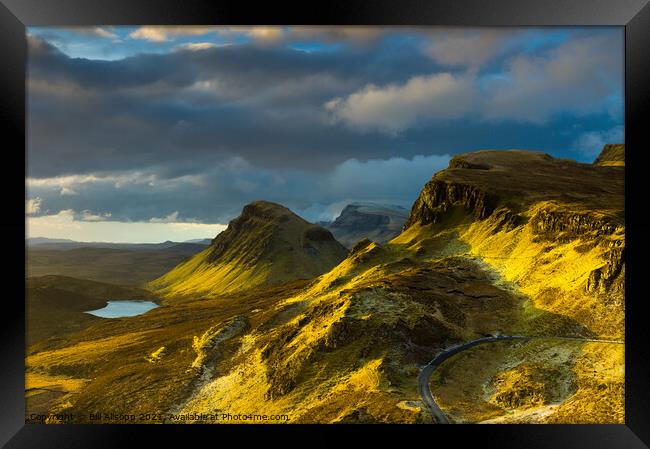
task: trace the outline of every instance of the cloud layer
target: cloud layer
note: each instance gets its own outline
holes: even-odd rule
[[[330,111],[335,122],[343,122],[356,129],[382,131],[391,135],[436,119],[450,120],[465,117],[491,121],[510,121],[543,124],[562,113],[580,116],[608,111],[620,118],[622,113],[620,88],[623,84],[623,64],[620,41],[594,36],[575,38],[541,54],[516,56],[506,62],[499,74],[480,74],[471,69],[461,75],[446,72],[425,76],[416,76],[401,84],[390,84],[381,87],[371,84],[344,98],[336,98],[325,103],[325,108]],[[494,32],[484,41],[474,34],[464,38],[443,42],[435,48],[434,58],[452,65],[481,65],[493,52],[483,49],[495,47],[495,43],[508,37],[501,32]],[[472,52],[465,51],[466,45],[483,56],[476,59]]]
[[[359,130],[375,130],[392,134],[396,134],[423,121],[442,119],[456,119],[469,114],[476,105],[478,94],[474,89],[473,83],[462,76],[455,76],[449,73],[441,73],[433,75],[412,77],[403,85],[392,84],[382,87],[368,85],[344,99],[336,98],[325,103],[326,110],[330,111],[334,122],[343,122]]]
[[[163,179],[152,173],[130,173],[117,176],[73,176],[33,179],[27,179],[27,192],[38,200],[35,214],[51,215],[58,211],[67,209],[84,211],[97,222],[103,218],[121,221],[140,221],[154,223],[187,222],[226,223],[240,212],[244,204],[260,199],[281,203],[312,221],[333,219],[344,205],[331,207],[336,204],[358,201],[381,201],[410,207],[412,200],[435,172],[447,166],[450,155],[433,156],[417,156],[411,159],[396,157],[384,160],[361,161],[350,159],[334,167],[331,171],[319,172],[291,169],[266,168],[255,166],[240,158],[232,158],[221,161],[199,175]],[[62,195],[62,186],[78,193],[73,197]],[[86,216],[77,214],[75,219],[89,221]]]
[[[226,228],[222,225],[191,223],[160,223],[126,222],[103,220],[80,220],[74,210],[66,209],[52,215],[45,215],[36,217],[30,216],[26,218],[26,232],[28,237],[40,237],[72,239],[84,242],[114,242],[137,243],[157,243],[163,241],[160,237],[175,241],[184,241],[193,239],[213,237]]]
[[[483,29],[340,27],[146,27],[30,28],[28,71],[28,169],[26,213],[35,220],[42,217],[85,226],[122,222],[155,225],[228,223],[249,200],[265,199],[282,203],[312,220],[330,218],[349,201],[382,201],[409,207],[424,183],[456,153],[489,148],[520,148],[541,150],[559,156],[589,161],[600,141],[620,139],[623,120],[622,91],[623,35],[620,29]]]

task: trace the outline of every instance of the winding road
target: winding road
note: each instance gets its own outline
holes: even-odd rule
[[[491,337],[485,337],[449,347],[441,352],[430,362],[421,371],[418,378],[418,390],[423,401],[438,424],[448,424],[450,423],[447,417],[437,404],[430,389],[430,378],[434,371],[438,367],[446,360],[456,354],[463,351],[482,344],[500,341],[506,341],[519,340],[526,341],[543,339],[606,343],[615,344],[624,344],[624,341],[613,340],[593,339],[573,337],[543,337],[521,336],[495,336]]]

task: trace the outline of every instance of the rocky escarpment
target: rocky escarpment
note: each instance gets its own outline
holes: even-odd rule
[[[596,238],[613,234],[616,230],[622,230],[622,223],[614,217],[603,215],[590,211],[576,211],[567,209],[555,204],[550,204],[543,208],[537,210],[530,220],[530,224],[534,233],[549,240],[564,241],[579,238],[583,239]]]
[[[447,169],[437,173],[425,186],[413,206],[404,227],[406,229],[415,224],[438,223],[453,206],[460,206],[475,219],[483,220],[498,210],[509,210],[511,214],[520,214],[526,211],[534,204],[547,201],[565,205],[578,214],[571,218],[566,213],[560,217],[556,212],[541,213],[537,220],[543,228],[555,224],[581,232],[585,225],[605,226],[604,233],[623,223],[624,184],[623,175],[619,168],[583,164],[570,160],[553,158],[547,154],[528,151],[511,150],[507,151],[482,151],[460,155],[452,158]],[[598,218],[590,213],[597,211],[610,211],[610,217]]]
[[[352,203],[345,207],[335,221],[321,224],[330,230],[338,241],[348,248],[352,248],[360,239],[368,238],[379,243],[384,243],[398,235],[408,216],[408,211],[400,206],[369,203]]]
[[[405,226],[405,236],[420,242],[432,241],[427,225],[438,224],[437,229],[455,232],[469,252],[483,259],[501,273],[506,280],[514,282],[544,310],[570,317],[593,333],[619,337],[623,333],[625,259],[624,170],[618,166],[579,163],[575,161],[554,158],[546,154],[514,150],[510,151],[482,151],[461,155],[452,159],[448,168],[438,173],[427,183],[414,205]],[[604,154],[612,153],[611,147],[605,147]],[[464,218],[458,220],[459,210]]]
[[[459,205],[465,208],[475,219],[483,219],[487,217],[494,211],[497,201],[496,197],[473,185],[452,183],[433,179],[426,184],[419,197],[414,204],[409,217],[405,224],[405,229],[416,223],[424,225],[438,222],[445,216],[452,206]]]
[[[619,247],[608,250],[604,255],[604,264],[600,267],[590,272],[589,276],[585,285],[586,292],[593,292],[605,295],[609,295],[607,299],[614,302],[618,298],[623,298],[624,288],[625,251],[624,247]]]
[[[580,254],[589,254],[595,250],[599,252],[600,262],[596,268],[590,270],[583,288],[586,293],[601,295],[604,301],[622,303],[624,294],[625,241],[624,236],[625,228],[618,218],[600,214],[596,211],[590,212],[578,212],[565,209],[554,203],[538,209],[531,219],[530,224],[534,237],[534,242],[540,242],[560,244],[564,243],[579,242],[574,251]]]

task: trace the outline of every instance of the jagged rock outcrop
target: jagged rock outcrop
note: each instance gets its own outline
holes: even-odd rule
[[[424,256],[428,240],[433,243],[431,232],[455,231],[466,246],[458,249],[468,251],[481,258],[501,272],[506,279],[516,282],[521,290],[547,311],[570,317],[589,333],[618,337],[622,335],[624,315],[625,231],[624,204],[624,172],[620,167],[607,164],[585,164],[533,152],[512,150],[508,151],[482,151],[456,156],[451,160],[448,168],[435,174],[427,184],[414,204],[405,226],[404,238],[398,236]],[[607,145],[600,160],[616,158],[621,147]],[[551,322],[539,326],[540,330],[554,328],[556,324]],[[429,224],[438,224],[437,228],[427,229]]]
[[[461,205],[477,219],[484,219],[492,213],[497,202],[497,198],[483,190],[472,185],[451,183],[434,179],[426,184],[420,195],[414,204],[409,217],[405,224],[405,229],[416,222],[423,224],[437,223],[449,210],[453,205]]]
[[[596,213],[588,211],[573,211],[552,204],[545,208],[539,209],[531,219],[530,223],[535,233],[544,236],[548,239],[552,240],[556,240],[560,239],[565,240],[579,238],[596,238],[601,236],[610,235],[616,231],[620,225],[616,223],[614,219],[606,216],[601,216]]]
[[[408,216],[408,211],[400,206],[369,203],[353,203],[346,206],[334,222],[321,224],[332,232],[336,239],[348,248],[352,248],[360,239],[368,238],[379,243],[385,243],[399,234]]]
[[[624,288],[624,283],[625,251],[623,247],[611,249],[605,253],[604,260],[604,264],[600,267],[590,272],[585,288],[586,292],[595,292],[603,294],[609,294],[614,297],[621,293]]]
[[[251,327],[249,321],[245,316],[239,315],[223,323],[220,323],[208,329],[200,336],[194,336],[192,347],[197,355],[196,359],[192,363],[191,368],[201,370],[209,367],[218,354],[220,344],[227,340],[240,335]]]
[[[451,159],[448,168],[437,173],[425,186],[413,206],[404,227],[406,229],[415,224],[422,225],[439,222],[453,206],[461,206],[474,219],[483,220],[498,210],[516,221],[521,219],[514,217],[539,202],[548,201],[569,205],[576,214],[572,215],[544,212],[536,218],[541,227],[558,226],[580,233],[583,229],[599,228],[603,233],[611,232],[617,226],[623,224],[624,196],[624,179],[618,168],[585,164],[571,160],[554,158],[544,153],[514,150],[504,151],[485,150],[456,156]],[[612,210],[611,216],[596,218],[595,214],[590,216],[589,211]]]

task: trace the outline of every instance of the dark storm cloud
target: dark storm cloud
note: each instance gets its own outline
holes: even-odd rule
[[[38,216],[72,210],[80,217],[109,217],[122,221],[143,221],[171,215],[180,221],[225,222],[237,214],[245,203],[261,198],[285,204],[312,220],[328,218],[350,200],[384,201],[409,206],[423,185],[455,153],[490,148],[518,148],[542,150],[558,156],[591,159],[598,143],[612,136],[621,139],[621,83],[617,83],[620,33],[581,30],[569,33],[478,31],[467,34],[459,31],[425,32],[406,34],[392,33],[390,38],[375,33],[365,45],[317,46],[310,52],[292,49],[290,32],[274,44],[206,44],[200,40],[162,53],[143,53],[112,61],[71,57],[38,37],[29,38],[28,109],[28,195],[39,203]],[[124,31],[111,29],[124,39]],[[337,40],[328,36],[328,45]]]
[[[286,48],[271,49],[243,46],[226,46],[200,51],[177,51],[163,55],[139,55],[117,61],[102,61],[70,58],[46,43],[31,38],[29,76],[30,175],[38,177],[92,170],[133,169],[168,161],[192,169],[187,159],[195,159],[199,168],[226,154],[242,156],[254,163],[322,169],[352,157],[388,157],[395,154],[409,155],[436,152],[430,143],[409,150],[398,140],[389,142],[381,136],[361,135],[344,127],[327,126],[322,103],[342,92],[351,92],[370,82],[405,79],[414,71],[434,71],[435,63],[419,54],[417,48],[389,53],[382,62],[374,53],[349,52],[315,55]]]
[[[398,158],[364,161],[349,159],[326,173],[292,169],[266,168],[252,165],[240,158],[229,158],[214,163],[199,174],[174,177],[161,176],[158,170],[143,172],[124,172],[101,176],[72,176],[29,181],[28,186],[30,197],[39,199],[39,215],[51,215],[67,208],[76,211],[87,210],[99,215],[111,214],[111,219],[121,221],[147,221],[154,217],[166,216],[178,212],[178,221],[197,221],[213,223],[225,223],[238,214],[244,204],[260,199],[270,200],[286,205],[310,220],[331,219],[334,212],[340,211],[344,204],[332,211],[330,206],[343,201],[383,201],[408,207],[423,185],[434,172],[446,167],[449,156],[419,156],[412,159]]]

